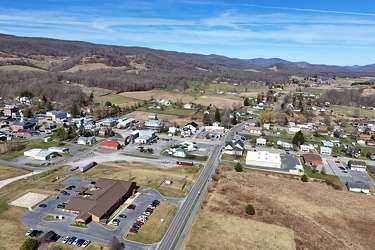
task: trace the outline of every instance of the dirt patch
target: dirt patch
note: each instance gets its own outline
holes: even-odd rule
[[[222,171],[220,178],[211,188],[203,207],[206,210],[220,214],[225,214],[248,219],[244,209],[247,204],[251,204],[255,207],[256,213],[250,220],[263,222],[288,228],[294,231],[296,247],[298,249],[373,249],[371,235],[375,229],[375,216],[374,197],[367,196],[346,191],[337,191],[323,183],[317,182],[304,183],[297,179],[279,175],[275,178],[267,178],[271,175],[251,171],[240,173],[227,169]],[[266,236],[263,241],[267,241]]]

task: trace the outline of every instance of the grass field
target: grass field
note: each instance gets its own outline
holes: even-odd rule
[[[6,166],[2,165],[0,165],[0,180],[3,180],[11,178],[22,175],[29,173],[30,173],[28,170],[11,167]]]
[[[161,240],[167,230],[177,211],[177,207],[175,205],[168,203],[164,203],[162,202],[154,211],[145,224],[140,229],[137,234],[133,234],[129,233],[124,235],[124,239],[135,241],[147,244],[155,243]]]
[[[0,155],[0,159],[8,161],[13,161],[13,160],[23,156],[23,153],[26,151],[34,148],[47,149],[50,147],[55,146],[61,146],[60,143],[53,141],[47,143],[42,140],[31,140],[29,141],[22,141],[21,143],[25,145],[25,149],[22,150]]]
[[[0,70],[5,71],[43,71],[45,70],[37,69],[32,67],[20,65],[3,65],[5,66],[0,66]]]
[[[73,67],[67,70],[63,71],[64,72],[76,72],[80,70],[87,71],[91,70],[104,69],[113,68],[102,63],[88,63],[86,64],[80,64],[76,65]]]
[[[194,223],[184,244],[184,249],[249,249],[249,245],[253,249],[372,249],[372,235],[375,228],[375,207],[373,206],[375,197],[351,192],[344,190],[338,191],[320,181],[301,182],[299,177],[260,173],[256,171],[246,170],[240,173],[234,172],[233,167],[222,166],[219,171],[219,180],[210,186],[208,195],[202,205],[203,213]],[[250,203],[255,207],[255,215],[250,217],[245,212],[245,206]],[[294,241],[280,233],[280,227],[284,228],[286,234],[294,232]],[[242,235],[243,231],[247,233],[241,237],[236,235]],[[266,231],[264,235],[256,233]],[[362,209],[357,210],[359,203]],[[261,221],[267,224],[256,224]],[[223,227],[222,231],[217,229]],[[222,227],[222,221],[225,223]]]
[[[180,198],[186,195],[186,187],[192,185],[195,181],[201,168],[190,169],[189,167],[178,167],[170,169],[151,167],[141,163],[108,163],[104,164],[100,164],[91,169],[83,174],[76,173],[75,175],[93,178],[110,178],[124,180],[131,180],[137,182],[137,185],[157,189],[163,196]],[[173,181],[172,185],[162,185],[165,180],[171,180]],[[186,182],[186,186],[183,190],[182,188]]]
[[[348,117],[353,119],[357,119],[354,116],[355,110],[358,110],[359,114],[359,117],[357,118],[361,118],[374,119],[375,117],[375,110],[370,110],[354,107],[345,106],[331,105],[329,108],[333,110],[334,112],[339,114],[343,114]]]
[[[218,250],[235,249],[283,249],[287,250],[291,249],[295,249],[294,236],[293,230],[284,227],[271,225],[266,223],[255,221],[250,218],[241,218],[228,214],[212,212],[205,209],[200,209],[195,219],[183,246],[181,250],[193,250],[198,249],[205,250],[214,249]]]

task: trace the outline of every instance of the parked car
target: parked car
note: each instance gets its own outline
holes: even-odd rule
[[[77,244],[79,240],[77,237],[72,244],[73,245],[77,245]]]
[[[139,230],[141,227],[141,225],[134,223],[132,227],[137,230]]]
[[[44,208],[48,206],[45,204],[38,204],[40,205],[38,206]]]
[[[158,200],[154,200],[153,203],[155,203],[159,205],[160,203],[160,201]]]
[[[25,236],[30,236],[30,234],[35,230],[33,229],[32,228],[28,230],[25,234]]]
[[[152,205],[148,205],[148,208],[153,209],[155,209],[155,206]]]
[[[136,224],[140,225],[144,225],[144,222],[140,220],[138,220],[137,219]]]
[[[125,218],[128,217],[124,214],[120,214],[119,217],[121,218]]]
[[[343,173],[348,173],[348,171],[346,170],[342,170]]]
[[[69,241],[70,237],[68,236],[67,236],[62,240],[62,244],[65,244]]]
[[[76,245],[77,246],[81,247],[82,245],[85,241],[84,239],[79,239]]]
[[[118,223],[122,222],[118,219],[114,219],[113,221],[112,219],[112,224],[117,226],[118,225],[120,224]]]
[[[86,240],[81,246],[82,248],[86,248],[91,242],[90,240]]]
[[[137,207],[135,205],[131,204],[127,206],[127,209],[129,209],[133,210]]]
[[[151,214],[153,213],[153,210],[151,209],[146,209],[145,212],[147,212]]]
[[[71,245],[77,238],[74,236],[72,236],[67,242],[68,245]]]
[[[137,233],[139,231],[133,228],[130,228],[129,231],[131,233]]]
[[[32,237],[37,237],[43,233],[43,231],[39,230],[33,230],[30,234],[29,236]]]

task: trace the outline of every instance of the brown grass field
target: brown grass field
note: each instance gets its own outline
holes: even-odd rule
[[[43,71],[43,70],[27,66],[19,65],[3,65],[5,66],[0,66],[0,70],[7,71]]]
[[[307,183],[301,182],[298,178],[294,177],[260,173],[255,171],[236,172],[230,168],[221,168],[220,180],[213,184],[203,204],[200,219],[195,221],[185,243],[185,249],[227,249],[228,243],[240,249],[373,249],[373,233],[375,229],[375,197],[361,194],[335,190],[323,183],[311,181]],[[222,216],[232,218],[226,225],[225,234],[218,233],[213,229],[202,230],[203,225],[210,223],[216,223],[220,226]],[[288,238],[268,237],[275,230],[280,230],[280,226],[285,228],[286,235],[291,229],[294,233],[294,242],[282,240]],[[258,224],[258,230],[265,230],[264,227],[276,226],[273,230],[266,230],[270,234],[261,235],[254,233],[253,227],[255,222],[261,222],[266,224]],[[246,204],[252,204],[257,212],[254,216],[246,216],[245,209]],[[242,231],[246,231],[247,243],[238,236]],[[235,223],[240,219],[241,223]],[[249,245],[249,241],[255,243]],[[200,237],[200,241],[195,237]]]
[[[2,165],[0,165],[0,180],[3,180],[11,178],[22,175],[29,173],[30,173],[28,170],[15,168],[14,167],[10,167]]]

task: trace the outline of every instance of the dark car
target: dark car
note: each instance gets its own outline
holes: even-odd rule
[[[82,246],[82,244],[86,241],[83,239],[79,239],[76,245],[76,246],[80,246],[78,247]]]
[[[66,207],[62,204],[58,204],[57,207],[58,208],[62,209]]]
[[[128,217],[124,214],[120,214],[119,217],[121,218],[125,218]]]
[[[132,227],[137,230],[139,230],[141,226],[141,225],[134,223]]]
[[[129,209],[133,210],[137,207],[135,205],[131,204],[127,206],[127,209]]]
[[[91,181],[90,184],[92,184],[92,185],[96,184],[96,181]]]
[[[74,236],[72,236],[67,242],[68,245],[71,245],[77,238]]]
[[[154,200],[153,203],[160,204],[160,201],[158,200]]]
[[[48,206],[45,204],[38,204],[40,205],[38,206],[44,208]]]
[[[43,233],[43,231],[39,230],[35,230],[31,232],[29,236],[32,237],[37,237]]]

